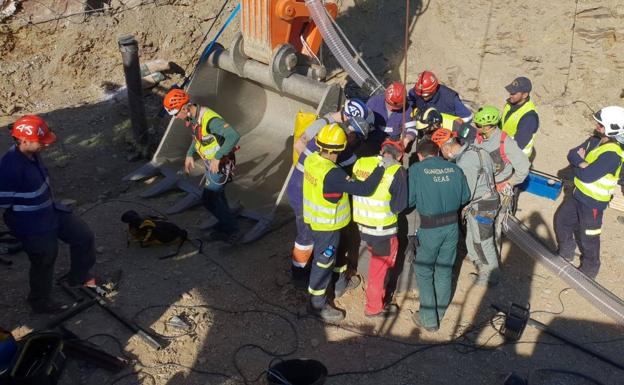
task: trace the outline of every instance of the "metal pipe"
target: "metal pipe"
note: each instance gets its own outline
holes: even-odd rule
[[[211,53],[207,61],[208,65],[227,71],[242,77],[259,83],[263,86],[271,89],[277,92],[283,92],[289,94],[289,96],[306,101],[311,104],[318,104],[322,101],[331,85],[319,82],[311,78],[294,73],[288,77],[283,79],[281,85],[282,89],[278,90],[274,85],[270,67],[262,63],[249,59],[243,61],[240,73],[237,69],[234,58],[229,50],[217,50]]]
[[[560,277],[595,307],[613,319],[620,325],[624,325],[624,301],[612,293],[584,274],[560,256],[554,254],[549,250],[533,236],[531,235],[530,230],[515,217],[510,216],[507,221],[507,228],[503,227],[507,237],[527,254],[550,270],[555,274]]]
[[[140,68],[138,53],[138,44],[134,36],[130,35],[119,37],[118,42],[120,52],[121,52],[125,78],[127,87],[129,109],[134,139],[137,151],[143,156],[147,156],[147,138],[146,136],[148,131],[145,110],[143,102],[143,90],[141,81]]]

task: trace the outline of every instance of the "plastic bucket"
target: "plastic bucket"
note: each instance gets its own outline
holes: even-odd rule
[[[324,384],[328,373],[326,367],[320,362],[316,360],[296,359],[279,362],[271,366],[267,374],[267,382],[271,385],[320,385]]]

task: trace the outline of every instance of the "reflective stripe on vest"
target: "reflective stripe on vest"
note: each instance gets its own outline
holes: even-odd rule
[[[394,178],[394,176],[401,166],[398,163],[385,170],[384,174],[381,181],[373,194],[367,197],[353,195],[353,218],[355,222],[375,230],[388,230],[387,227],[397,223],[398,216],[392,212],[390,202],[392,197],[389,190]],[[375,156],[358,159],[353,168],[353,174],[354,178],[360,181],[366,180],[369,176],[379,164],[381,160],[381,156]]]
[[[531,111],[537,112],[534,104],[532,100],[527,100],[522,106],[507,117],[507,115],[511,109],[511,105],[507,102],[503,110],[501,123],[503,131],[513,138],[514,138],[517,132],[519,122],[525,114]],[[522,148],[523,153],[529,157],[532,153],[536,133],[534,133],[531,139],[524,148]]]
[[[590,183],[585,183],[575,176],[574,181],[576,188],[586,195],[598,201],[605,202],[609,202],[618,184],[619,177],[622,167],[622,163],[613,174],[607,174],[595,181]],[[612,151],[618,154],[624,163],[624,151],[619,144],[610,142],[599,146],[586,154],[585,161],[589,164],[591,164],[595,161],[604,153]]]
[[[337,166],[329,160],[324,158],[317,153],[314,153],[307,157],[304,163],[303,204],[304,222],[309,224],[313,231],[331,231],[340,229],[346,226],[351,220],[351,210],[349,200],[347,194],[343,194],[339,201],[335,203],[326,200],[323,195],[324,180],[327,173]]]
[[[212,119],[217,118],[224,120],[222,117],[213,110],[208,108],[202,108],[203,113],[201,117],[201,133],[194,133],[194,140],[196,152],[199,154],[202,159],[207,160],[213,159],[220,147],[216,137],[209,132],[209,124]]]

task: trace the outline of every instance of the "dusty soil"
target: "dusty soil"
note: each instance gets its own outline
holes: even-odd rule
[[[325,325],[303,316],[305,296],[289,284],[289,255],[295,231],[291,222],[250,247],[227,247],[217,243],[205,246],[204,253],[160,261],[170,249],[128,247],[119,215],[130,207],[147,214],[169,207],[179,196],[173,193],[150,201],[137,198],[146,185],[121,183],[119,178],[142,163],[128,161],[129,120],[123,96],[111,97],[106,91],[124,84],[116,38],[131,33],[140,40],[142,61],[163,58],[185,68],[222,1],[182,1],[151,3],[125,11],[74,17],[51,23],[20,27],[13,17],[0,26],[0,125],[7,124],[23,113],[42,113],[62,140],[45,154],[58,198],[74,199],[76,210],[95,231],[99,250],[96,273],[107,276],[121,269],[124,275],[118,292],[111,298],[116,308],[159,333],[172,337],[168,348],[155,352],[96,307],[67,323],[67,327],[83,338],[100,333],[112,334],[137,362],[133,370],[143,372],[119,379],[119,384],[227,384],[253,380],[267,368],[273,356],[319,358],[334,375],[327,384],[397,384],[502,383],[505,375],[513,370],[526,377],[533,372],[531,384],[588,384],[574,377],[535,372],[538,368],[556,368],[580,371],[610,385],[621,383],[616,369],[529,328],[517,344],[506,344],[493,327],[491,303],[530,302],[535,318],[618,361],[622,357],[622,329],[572,290],[565,290],[566,284],[507,242],[503,254],[503,283],[489,290],[470,285],[471,266],[462,264],[457,289],[441,332],[432,335],[414,327],[410,318],[419,305],[415,291],[395,297],[402,310],[398,317],[384,321],[370,321],[363,317],[364,294],[362,287],[335,302],[349,314],[339,326]],[[555,175],[566,166],[567,150],[582,141],[591,130],[590,110],[612,104],[622,104],[624,29],[624,7],[617,0],[545,3],[529,0],[520,3],[478,0],[459,2],[410,2],[410,44],[407,54],[409,84],[423,68],[432,69],[474,107],[486,103],[502,106],[506,95],[503,86],[518,75],[531,77],[541,122],[535,168]],[[344,0],[338,22],[378,76],[385,81],[400,79],[404,62],[403,39],[405,7],[397,0]],[[12,258],[14,266],[3,271],[0,324],[19,336],[44,325],[48,318],[30,314],[23,301],[27,293],[27,258],[23,253]],[[603,267],[597,281],[620,297],[624,296],[620,273],[624,265],[619,212],[609,209],[605,215],[602,249]],[[523,193],[518,216],[547,244],[553,246],[552,215],[559,204]],[[75,362],[70,364],[61,384],[105,384],[130,371],[115,376]],[[173,73],[165,84],[145,97],[148,115],[158,134],[167,122],[155,118],[164,88],[181,77]],[[209,216],[201,207],[169,218],[198,237],[198,224]],[[193,325],[187,334],[165,324],[175,314]],[[97,337],[92,340],[117,355],[119,349],[109,337]],[[42,9],[27,1],[18,16],[41,15]],[[62,250],[58,265],[59,276],[67,267],[67,249]],[[221,40],[226,46],[238,25],[233,24]],[[7,149],[10,139],[2,134],[0,144]],[[194,247],[187,244],[182,253],[192,253]],[[219,372],[227,377],[197,371]],[[68,301],[59,290],[58,298]]]

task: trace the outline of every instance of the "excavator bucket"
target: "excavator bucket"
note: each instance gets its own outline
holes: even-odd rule
[[[240,149],[236,154],[237,163],[233,182],[228,185],[227,194],[231,202],[240,201],[243,208],[240,214],[259,221],[263,218],[272,216],[276,198],[282,187],[292,165],[292,140],[294,119],[298,111],[314,112],[321,114],[337,110],[341,99],[341,88],[337,85],[329,85],[296,73],[282,79],[277,78],[269,66],[238,54],[242,52],[235,45],[231,51],[221,49],[213,52],[206,61],[197,69],[188,89],[192,102],[210,107],[216,111],[241,134]],[[188,193],[167,210],[168,215],[188,209],[201,202],[203,166],[199,160],[190,176],[183,173],[183,160],[192,140],[190,129],[180,120],[172,119],[151,161],[123,179],[136,180],[157,175],[161,177],[156,183],[142,193],[142,197],[151,197],[173,190],[181,190]]]

